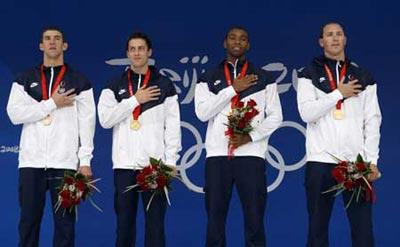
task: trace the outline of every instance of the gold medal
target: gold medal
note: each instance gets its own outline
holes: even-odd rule
[[[137,120],[132,120],[130,126],[131,129],[137,131],[135,130],[139,130],[141,126],[140,122]]]
[[[341,109],[336,109],[333,111],[333,115],[334,119],[339,120],[345,119],[344,118],[344,111]]]
[[[50,115],[48,115],[43,119],[42,120],[42,124],[46,126],[50,125],[52,123],[52,119]]]

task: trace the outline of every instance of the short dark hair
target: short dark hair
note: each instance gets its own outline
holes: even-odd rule
[[[66,39],[64,32],[60,27],[56,26],[47,26],[43,28],[42,29],[40,40],[40,43],[44,42],[43,41],[43,36],[45,32],[50,31],[57,31],[61,33],[63,42],[65,43],[67,42]]]
[[[344,27],[341,23],[334,21],[329,21],[331,22],[327,22],[321,26],[320,30],[320,34],[319,38],[323,38],[323,36],[324,28],[328,25],[334,24],[337,25],[339,25],[342,29],[344,33]]]
[[[247,33],[248,37],[249,35],[249,34],[247,30],[247,29],[242,26],[233,26],[229,28],[225,35],[224,40],[226,40],[230,32],[235,29],[241,30]]]
[[[133,39],[140,39],[144,40],[148,48],[148,49],[152,49],[152,43],[150,39],[147,35],[142,32],[133,32],[128,38],[126,42],[126,50],[130,49],[129,48],[129,42]]]

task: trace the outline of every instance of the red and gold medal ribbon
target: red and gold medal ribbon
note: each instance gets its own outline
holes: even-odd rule
[[[336,89],[337,87],[337,86],[332,73],[327,64],[324,64],[324,68],[330,84],[330,87],[332,91]],[[342,68],[341,67],[339,78],[339,82],[345,77],[347,70],[347,65],[345,62]],[[339,100],[336,104],[336,108],[337,110],[341,110],[341,107],[343,100]]]
[[[226,80],[228,85],[230,86],[232,85],[232,81],[229,69],[227,63],[227,61],[224,65],[224,70],[225,78]],[[239,78],[243,78],[246,74],[248,67],[248,62],[246,61],[241,70],[240,75],[239,73]],[[235,107],[239,101],[239,94],[237,94],[232,98],[231,103],[231,108]]]
[[[134,95],[134,92],[132,84],[131,76],[132,71],[130,69],[128,72],[128,87],[129,95],[132,96]],[[138,120],[138,118],[141,112],[141,105],[138,105],[133,111],[132,113],[133,117],[134,120]],[[147,87],[147,85],[150,79],[150,69],[148,69],[146,73],[144,78],[143,85],[145,87]],[[138,84],[138,88],[139,90],[139,86]]]
[[[41,65],[41,82],[42,96],[43,100],[47,100],[49,99],[48,88],[47,90],[46,78],[44,70],[44,65]],[[62,80],[65,74],[66,70],[66,66],[64,65],[62,65],[61,69],[55,81],[55,82],[50,90],[51,90],[51,94],[50,96],[53,95],[54,92],[58,87]]]

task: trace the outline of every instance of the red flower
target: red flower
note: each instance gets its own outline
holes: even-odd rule
[[[138,184],[141,185],[145,183],[145,178],[146,178],[144,174],[145,173],[139,173],[136,178]]]
[[[61,202],[61,207],[62,207],[66,209],[70,208],[73,204],[72,200],[70,199],[63,199]]]
[[[85,182],[80,180],[81,181],[76,182],[76,183],[75,185],[78,190],[83,192],[84,191],[87,189],[87,186]]]
[[[345,179],[345,177],[340,169],[337,168],[339,167],[335,167],[332,171],[332,174],[334,178],[338,183],[342,183]]]
[[[70,199],[71,196],[68,190],[64,190],[59,193],[59,194],[63,200],[66,199]]]
[[[240,120],[237,127],[240,129],[244,129],[246,126],[247,121],[244,119],[240,119]]]
[[[358,163],[356,164],[357,170],[360,170],[358,171],[363,172],[367,170],[367,165],[366,167],[365,163]]]
[[[346,161],[340,161],[337,166],[341,166],[346,167],[348,166],[348,162]]]
[[[64,183],[68,184],[69,185],[73,184],[74,180],[72,177],[65,177],[64,179]]]
[[[354,186],[354,182],[351,180],[346,180],[343,185],[344,185],[344,187],[348,190],[352,189]]]
[[[161,175],[157,177],[156,181],[157,183],[159,188],[164,188],[162,187],[166,186],[167,182],[167,178],[163,175]]]
[[[259,114],[259,111],[256,109],[254,109],[251,111],[252,117],[254,117]]]
[[[347,173],[347,167],[343,166],[336,166],[336,170],[337,169],[343,173]]]
[[[236,105],[237,108],[241,108],[244,107],[244,102],[243,101],[239,101]]]
[[[229,136],[233,136],[234,133],[232,128],[229,127],[225,132],[225,135],[231,137]]]
[[[247,106],[252,107],[256,106],[257,105],[255,101],[252,99],[251,99],[247,102]]]
[[[244,119],[249,122],[253,117],[253,115],[252,111],[249,111],[244,114]]]
[[[153,169],[154,168],[150,165],[148,166],[147,166],[143,168],[141,173],[145,174],[143,175],[148,175],[152,173]]]

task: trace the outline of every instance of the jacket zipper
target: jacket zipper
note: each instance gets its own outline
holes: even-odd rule
[[[47,170],[48,166],[48,152],[49,154],[48,145],[48,136],[49,128],[45,128],[45,168],[43,169]],[[49,85],[48,90],[49,95],[49,99],[51,98],[51,94],[53,81],[54,77],[54,69],[55,68],[51,67],[51,73]]]
[[[339,68],[340,62],[338,61],[337,60],[335,68],[336,76],[336,80],[337,86],[339,85],[340,81],[340,77]],[[341,156],[340,148],[341,144],[340,141],[341,137],[340,139],[341,133],[340,128],[337,128],[338,133],[338,137],[339,137],[337,140],[337,151],[340,156]],[[343,102],[341,107],[343,108]],[[338,122],[340,122],[339,120]]]

